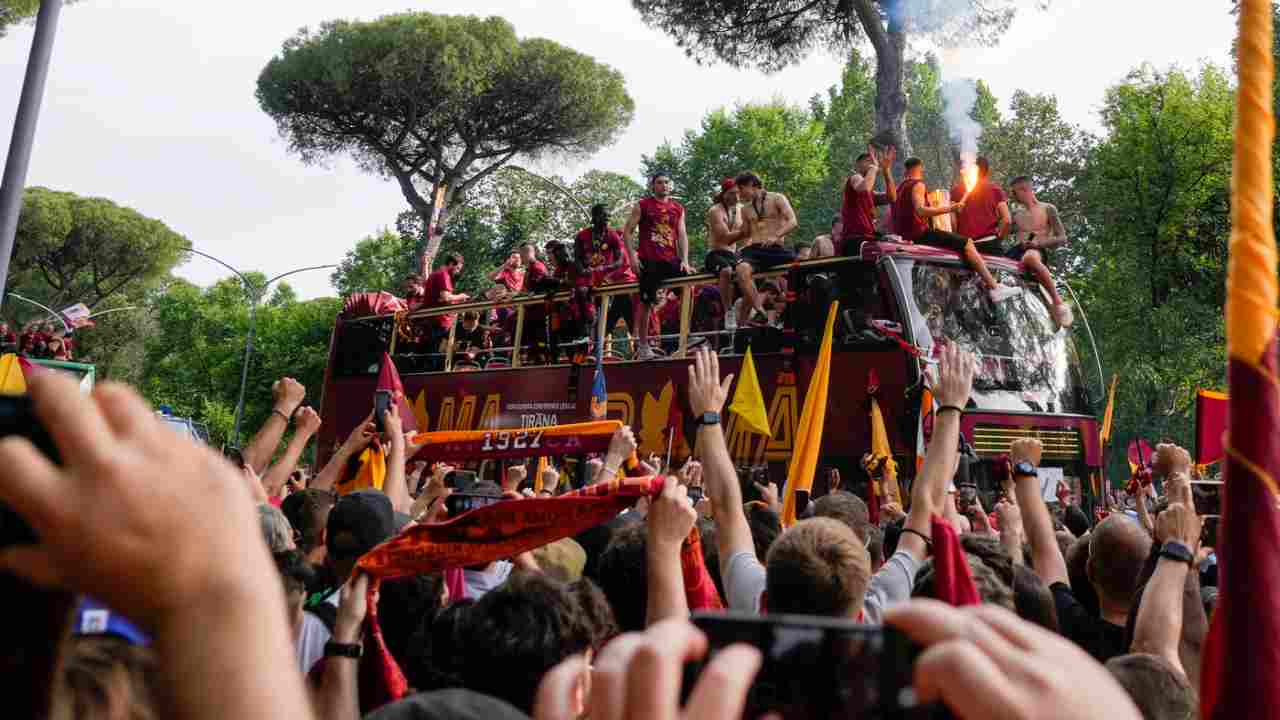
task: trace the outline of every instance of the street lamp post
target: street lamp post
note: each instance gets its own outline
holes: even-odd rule
[[[235,446],[240,447],[240,432],[247,382],[247,375],[251,358],[256,328],[256,309],[267,288],[275,282],[292,275],[307,271],[336,268],[334,264],[311,266],[295,269],[275,276],[269,279],[260,287],[255,286],[242,272],[220,259],[198,250],[188,247],[188,251],[218,263],[232,272],[239,278],[249,296],[250,306],[249,328],[246,335],[240,385],[234,422],[233,437]]]

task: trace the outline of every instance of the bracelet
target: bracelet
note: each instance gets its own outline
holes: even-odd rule
[[[330,640],[324,645],[324,657],[337,657],[355,659],[359,659],[363,656],[362,645],[358,643],[341,643]]]
[[[904,527],[901,532],[905,534],[906,533],[914,534],[923,540],[927,548],[931,553],[932,547],[931,538],[916,530]]]
[[[935,413],[940,414],[946,411],[954,411],[962,416],[965,414],[965,410],[959,406],[951,405],[941,405]]]
[[[287,424],[290,420],[290,416],[286,414],[282,411],[276,408],[272,408],[272,414],[279,415]]]

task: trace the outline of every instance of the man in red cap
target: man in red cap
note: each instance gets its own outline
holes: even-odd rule
[[[706,219],[710,248],[704,263],[704,271],[717,276],[720,295],[725,310],[725,329],[733,329],[736,325],[733,307],[734,269],[740,261],[737,251],[737,242],[751,236],[751,225],[745,221],[740,211],[738,191],[733,177],[722,180],[720,193],[714,196],[714,204],[707,210]],[[744,288],[744,295],[751,296]]]

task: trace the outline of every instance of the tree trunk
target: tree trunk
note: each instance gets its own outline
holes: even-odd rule
[[[899,163],[914,155],[905,120],[908,103],[903,87],[904,83],[906,37],[904,32],[894,29],[886,34],[887,42],[877,45],[876,92],[875,107],[876,139],[893,144],[898,150]]]

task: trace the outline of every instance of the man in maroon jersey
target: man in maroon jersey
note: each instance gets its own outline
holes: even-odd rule
[[[951,250],[961,255],[972,270],[978,273],[993,302],[1001,302],[1020,293],[1018,288],[998,285],[971,239],[961,235],[932,228],[928,222],[929,218],[963,210],[966,204],[962,201],[938,207],[929,206],[927,189],[924,180],[924,163],[918,158],[909,158],[905,164],[906,178],[898,190],[898,197],[892,207],[892,221],[894,232],[902,237],[904,243],[918,243]]]
[[[657,172],[650,178],[651,195],[640,200],[632,209],[623,230],[626,248],[633,267],[639,269],[640,301],[635,310],[634,324],[639,338],[636,359],[652,359],[652,350],[648,342],[649,314],[658,301],[658,290],[664,281],[693,272],[688,263],[688,244],[684,207],[670,196],[673,184],[666,172]],[[638,227],[638,248],[633,249],[630,239]]]
[[[1011,219],[1007,196],[1001,188],[990,181],[990,165],[988,159],[980,156],[975,163],[978,172],[977,181],[971,189],[966,189],[963,182],[951,187],[951,203],[962,203],[963,207],[956,215],[956,232],[977,242],[990,242],[989,254],[999,254],[1000,244],[1008,235],[1011,225]]]
[[[444,266],[429,275],[424,286],[425,301],[423,306],[429,308],[438,307],[465,302],[470,299],[468,294],[454,292],[454,282],[463,270],[463,256],[455,251],[444,254]],[[443,314],[426,319],[432,334],[428,344],[431,352],[439,352],[440,342],[447,337],[454,320],[454,314]]]
[[[842,237],[836,239],[835,253],[840,254],[857,254],[862,242],[876,239],[881,234],[876,231],[877,206],[890,205],[897,200],[897,189],[892,173],[892,167],[896,159],[896,148],[891,146],[881,155],[874,146],[868,145],[868,152],[859,156],[855,162],[854,171],[845,180],[840,218],[843,231]],[[885,193],[875,193],[876,177],[882,173],[885,181]]]
[[[608,208],[602,204],[596,204],[591,207],[592,225],[582,229],[575,237],[575,257],[579,267],[579,278],[589,280],[589,286],[594,288],[614,284],[636,282],[637,278],[631,267],[627,251],[621,233],[609,227]],[[611,298],[605,331],[610,332],[620,318],[626,322],[629,332],[633,324],[633,306],[629,295],[616,295]]]

